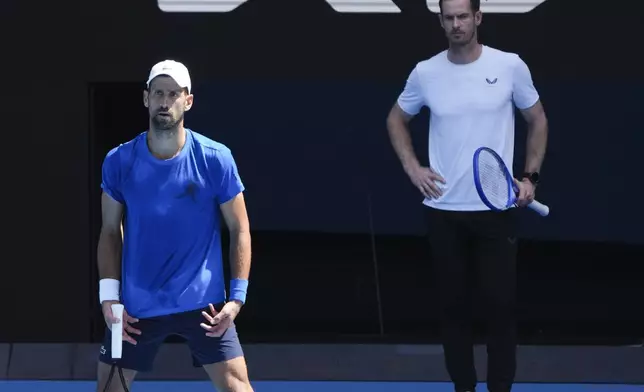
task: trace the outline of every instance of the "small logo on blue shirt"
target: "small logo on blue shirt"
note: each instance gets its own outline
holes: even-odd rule
[[[191,198],[193,202],[196,202],[197,185],[196,184],[191,182],[187,184],[183,193],[177,196],[178,199],[189,197]]]

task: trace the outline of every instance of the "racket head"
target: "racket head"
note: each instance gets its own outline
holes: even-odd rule
[[[497,211],[503,211],[515,205],[516,201],[516,188],[513,178],[503,160],[495,151],[487,147],[480,147],[475,152],[473,156],[473,170],[475,187],[480,198],[485,205],[492,210]]]

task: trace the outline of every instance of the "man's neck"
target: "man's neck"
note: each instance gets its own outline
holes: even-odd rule
[[[448,59],[452,62],[456,64],[468,64],[473,62],[477,60],[480,56],[482,52],[482,45],[475,39],[465,45],[454,46],[450,46],[448,53]]]
[[[186,133],[185,129],[182,125],[178,125],[176,128],[165,130],[156,130],[151,127],[147,135],[147,145],[152,155],[160,159],[170,159],[178,155],[185,144],[186,140]]]

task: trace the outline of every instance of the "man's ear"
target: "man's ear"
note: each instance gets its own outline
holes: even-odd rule
[[[482,13],[480,10],[476,12],[474,16],[475,20],[475,23],[477,27],[481,24],[482,20]]]
[[[186,99],[184,109],[185,111],[189,111],[191,108],[194,102],[194,95],[190,94],[186,97]]]

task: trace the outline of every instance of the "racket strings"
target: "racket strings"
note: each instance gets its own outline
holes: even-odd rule
[[[114,375],[115,370],[118,368],[118,370],[119,378],[123,387],[124,392],[129,392],[125,378],[121,367],[114,363],[111,367],[109,375],[104,389],[103,392],[107,392],[110,390],[110,386]]]
[[[501,209],[507,207],[509,200],[508,183],[504,169],[497,159],[490,154],[482,152],[479,156],[478,169],[479,167],[479,178],[482,190],[489,202],[497,208]]]

